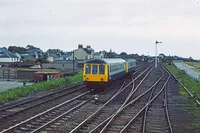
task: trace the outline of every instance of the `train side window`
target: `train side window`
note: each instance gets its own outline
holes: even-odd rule
[[[100,65],[99,68],[99,74],[104,74],[105,70],[105,69],[104,65]]]
[[[97,65],[93,65],[92,68],[92,74],[97,74]]]
[[[89,64],[87,64],[86,67],[86,74],[90,74],[90,69],[91,69]]]

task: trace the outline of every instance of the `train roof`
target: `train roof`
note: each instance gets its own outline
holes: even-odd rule
[[[136,61],[136,59],[132,58],[124,58],[124,60],[128,62],[132,61]]]
[[[85,62],[86,63],[104,63],[108,64],[115,63],[123,63],[127,62],[123,59],[119,58],[109,58],[107,59],[92,59]]]

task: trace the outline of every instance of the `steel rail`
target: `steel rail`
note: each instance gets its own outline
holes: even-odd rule
[[[125,132],[125,131],[135,119],[142,111],[145,111],[143,110],[153,102],[151,101],[154,101],[161,93],[161,91],[162,93],[167,84],[171,76],[168,72],[169,75],[165,83],[159,92],[149,101],[148,101],[144,107],[130,120],[128,124],[124,126],[124,128],[119,132],[121,133]]]
[[[113,96],[110,100],[109,100],[97,110],[91,115],[86,119],[83,121],[71,131],[69,132],[72,133],[77,132],[85,123],[91,119],[98,113],[108,104],[111,102],[109,101],[111,101],[118,95],[123,91],[129,86],[133,83],[135,82],[133,81],[132,80],[129,84],[124,87],[122,86],[120,90],[121,91],[119,91],[114,95]],[[143,72],[134,79],[137,79],[149,69],[153,66],[151,66],[149,67]]]
[[[16,107],[20,105],[26,104],[31,102],[37,100],[50,96],[54,94],[62,92],[73,88],[76,87],[83,85],[83,83],[80,83],[75,85],[69,86],[67,88],[56,91],[50,93],[36,98],[21,102],[17,104],[11,105],[9,107],[9,105],[0,109],[0,112],[4,111],[8,109],[10,109]]]
[[[149,107],[150,106],[147,106],[144,113],[143,122],[142,132],[145,133],[146,125],[147,114]],[[153,95],[153,93],[155,89],[156,86],[155,85],[151,92],[149,97],[148,101],[150,101]],[[164,73],[160,68],[159,66],[159,68],[162,73],[162,77],[161,75],[162,79],[164,77]]]
[[[195,101],[198,105],[199,107],[200,105],[200,101],[196,99],[196,98],[189,90],[176,76],[166,67],[165,68],[169,71],[167,72],[171,73],[171,76],[172,74],[175,79],[175,80],[179,81],[178,82],[186,91]]]
[[[24,108],[20,110],[13,112],[7,115],[1,116],[0,119],[4,119],[4,118],[12,116],[18,113],[23,112],[26,110],[33,108],[40,105],[54,100],[64,96],[70,94],[79,90],[85,87],[80,87],[80,88],[72,90],[68,92],[58,95],[58,96],[46,99],[45,98],[48,96],[43,97],[44,99],[44,101],[42,101],[38,103],[32,105]],[[35,99],[37,100],[41,100],[42,98],[38,99]],[[31,102],[36,101],[34,100],[32,100]],[[23,105],[21,104],[17,106]],[[8,109],[3,110],[5,111]],[[15,107],[17,107],[16,105]]]
[[[123,84],[120,88],[118,92],[117,90],[117,93],[112,96],[111,99],[110,99],[103,105],[91,115],[83,121],[76,127],[71,131],[69,132],[71,133],[76,132],[80,127],[81,129],[81,125],[82,126],[88,121],[91,119],[98,113],[112,100],[119,94],[120,94],[120,91],[121,93],[124,89],[123,90],[124,82]]]
[[[83,105],[89,102],[89,100],[85,101],[84,101],[79,104],[76,106],[72,108],[66,112],[65,112],[62,114],[58,116],[52,120],[41,126],[34,130],[35,131],[29,132],[31,133],[35,133],[39,131],[49,125],[62,117],[67,114],[77,109]]]
[[[5,129],[0,133],[4,133],[12,130],[15,128],[19,127],[24,124],[28,122],[41,116],[48,113],[49,112],[64,105],[69,103],[87,94],[91,92],[89,91],[88,91],[84,93],[71,99],[64,102],[56,106],[45,111],[34,116],[30,118],[15,125],[8,128],[9,129]]]
[[[162,76],[156,81],[158,82],[156,82],[147,90],[137,97],[125,105],[118,113],[118,114],[124,109],[138,100],[140,99],[138,98],[140,98],[146,94],[151,90],[152,90],[153,86],[154,88],[156,84],[157,85],[160,80],[161,80],[163,76]],[[111,116],[105,120],[92,130],[88,133],[93,133],[94,132],[100,128],[108,122],[113,116]]]
[[[149,66],[148,65],[145,65],[141,66],[135,69],[137,70],[133,73],[132,72],[132,76],[141,70],[145,67]]]
[[[128,101],[131,97],[137,90],[140,86],[150,73],[153,69],[154,68],[153,66],[150,70],[140,82],[136,88],[130,93],[125,101],[117,111],[113,114],[111,118],[103,128],[100,132],[101,133],[103,133],[106,129],[111,123],[113,120],[117,115],[123,108],[127,103]],[[133,83],[135,81],[134,79]]]
[[[165,103],[164,101],[165,107],[165,109],[168,123],[169,127],[171,133],[173,133],[173,130],[172,125],[170,119],[168,107],[168,103],[167,100],[168,102],[167,92],[167,88],[165,85],[165,101],[164,99]],[[170,75],[172,74],[164,67],[163,66],[162,64],[162,68],[165,69],[166,72]]]
[[[30,133],[32,133],[39,132],[40,130],[48,126],[54,122],[61,118],[67,114],[77,109],[83,105],[89,102],[92,98],[91,98],[88,100],[83,102],[69,110],[70,111],[65,112],[62,114],[53,119],[45,124],[39,127]],[[104,90],[103,92],[99,92],[101,93],[105,92]],[[125,81],[122,83],[125,84]],[[120,91],[120,90],[121,89],[117,90]]]

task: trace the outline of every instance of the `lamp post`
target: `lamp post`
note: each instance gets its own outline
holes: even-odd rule
[[[155,52],[155,68],[157,68],[157,45],[158,43],[162,43],[163,42],[158,42],[156,39],[155,45],[156,43]]]

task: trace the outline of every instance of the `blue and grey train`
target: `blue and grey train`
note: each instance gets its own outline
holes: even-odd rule
[[[93,59],[89,60],[84,63],[83,76],[83,80],[87,87],[93,89],[95,89],[101,87],[107,86],[108,84],[109,83],[116,80],[117,79],[121,78],[126,75],[130,74],[134,72],[137,64],[136,60],[131,58],[126,59],[118,58],[113,58],[109,59]]]

